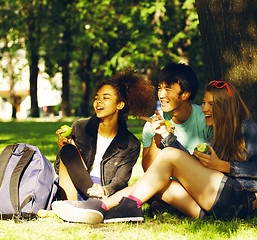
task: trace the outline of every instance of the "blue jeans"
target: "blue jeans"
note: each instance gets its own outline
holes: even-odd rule
[[[235,179],[224,175],[224,177],[221,183],[220,188],[218,192],[216,200],[212,208],[208,211],[202,210],[204,212],[204,216],[200,217],[201,218],[208,216],[212,216],[216,219],[231,219],[235,217],[238,218],[245,218],[253,213],[253,202],[256,198],[255,194],[254,192],[250,192],[244,189],[240,183]]]

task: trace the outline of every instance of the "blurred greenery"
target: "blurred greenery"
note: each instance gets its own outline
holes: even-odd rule
[[[102,79],[111,77],[116,71],[127,67],[131,67],[146,75],[155,86],[159,71],[170,62],[181,62],[191,65],[199,77],[200,85],[199,94],[195,101],[201,103],[204,85],[208,82],[204,61],[201,38],[198,27],[199,23],[194,0],[132,0],[107,0],[103,1],[97,0],[88,1],[80,0],[43,0],[25,1],[15,0],[0,0],[0,58],[7,59],[1,65],[3,77],[10,78],[10,86],[24,78],[21,73],[28,63],[30,71],[30,91],[32,98],[31,116],[36,117],[32,113],[37,114],[36,103],[38,70],[39,63],[43,63],[44,67],[40,67],[40,72],[44,74],[44,78],[49,79],[53,87],[58,88],[52,79],[58,72],[62,78],[62,106],[63,116],[69,115],[72,111],[78,116],[89,116],[92,108],[91,95],[96,83]],[[21,66],[17,67],[16,65],[20,50],[26,51],[26,62]],[[5,64],[6,61],[14,64]]]
[[[0,135],[0,150],[2,151],[4,147],[10,144],[17,143],[21,143],[23,142],[28,144],[37,146],[48,159],[53,162],[57,153],[59,149],[57,145],[57,137],[54,132],[63,124],[72,124],[69,122],[38,122],[34,121],[20,122],[13,121],[11,122],[0,122],[0,126],[1,130]]]

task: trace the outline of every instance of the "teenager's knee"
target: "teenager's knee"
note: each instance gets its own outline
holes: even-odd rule
[[[181,159],[183,152],[175,148],[169,147],[168,148],[164,148],[159,154],[158,157],[160,161],[162,160],[167,162],[174,163],[178,160]]]

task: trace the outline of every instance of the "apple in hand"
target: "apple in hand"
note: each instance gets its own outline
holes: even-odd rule
[[[70,136],[72,132],[72,128],[67,125],[63,125],[62,127],[61,125],[61,129],[65,132],[61,133],[61,136],[66,137]]]
[[[206,143],[203,143],[199,144],[193,149],[203,153],[207,153],[208,149],[209,151],[208,144]]]

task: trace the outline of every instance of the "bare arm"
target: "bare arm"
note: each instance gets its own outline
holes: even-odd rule
[[[156,115],[154,118],[144,117],[145,116],[139,117],[142,119],[151,123],[151,125],[152,129],[155,134],[152,140],[151,146],[143,149],[142,160],[142,166],[144,171],[146,171],[153,162],[158,154],[161,150],[161,143],[162,137],[166,137],[169,133],[170,132],[174,132],[174,126],[172,125],[166,126],[165,122],[161,115],[160,115],[158,111],[155,111]]]
[[[142,160],[142,166],[144,171],[146,171],[150,166],[153,162],[158,154],[161,150],[161,146],[160,148],[161,142],[161,136],[156,134],[153,138],[152,142],[150,147],[147,147],[143,149]]]

